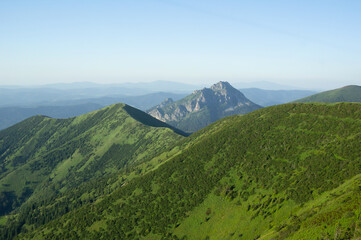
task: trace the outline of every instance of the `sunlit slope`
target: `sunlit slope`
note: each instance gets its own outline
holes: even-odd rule
[[[348,218],[344,215],[350,211],[347,204],[351,201],[355,210],[360,209],[359,201],[353,197],[360,191],[356,182],[344,182],[361,174],[361,104],[353,103],[329,104],[287,104],[262,109],[243,116],[234,116],[223,119],[192,135],[184,142],[178,155],[173,154],[170,159],[153,171],[134,179],[97,202],[87,204],[46,224],[34,224],[35,230],[19,236],[19,238],[36,238],[131,239],[266,239],[303,238],[314,238],[355,227],[355,214]],[[331,216],[332,220],[322,215],[322,211],[332,211],[332,206],[326,205],[335,203],[344,208],[338,213]],[[350,185],[356,192],[344,201],[337,194],[346,194]],[[312,219],[320,226],[330,224],[328,228],[317,228]],[[331,201],[322,205],[328,195]],[[339,221],[344,225],[337,228]]]
[[[5,214],[18,207],[29,198],[37,201],[50,195],[64,192],[92,179],[101,177],[138,164],[158,154],[171,145],[182,138],[180,131],[172,128],[166,124],[155,119],[141,111],[123,104],[115,104],[100,110],[77,117],[68,119],[54,119],[42,116],[32,117],[12,127],[0,132],[0,203],[0,215]]]
[[[361,86],[353,85],[349,85],[351,86],[347,86],[340,88],[315,94],[308,97],[304,98],[294,101],[295,102],[305,103],[316,102],[326,103],[347,102],[361,102]]]

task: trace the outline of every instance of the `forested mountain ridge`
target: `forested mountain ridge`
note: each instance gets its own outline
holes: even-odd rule
[[[55,119],[43,116],[32,117],[0,132],[0,214],[4,215],[21,206],[26,202],[37,202],[70,190],[79,186],[84,183],[92,181],[120,171],[126,171],[145,162],[150,158],[154,157],[179,140],[183,138],[184,133],[156,119],[141,111],[124,104],[115,104],[97,111],[69,119]],[[148,163],[147,167],[152,167],[152,163]]]
[[[237,114],[245,114],[262,107],[247,99],[243,94],[233,87],[227,82],[220,82],[210,87],[195,91],[190,95],[180,100],[174,102],[170,99],[166,99],[166,101],[157,106],[154,107],[147,111],[151,115],[156,118],[180,129],[187,132],[194,132],[226,116]]]
[[[95,202],[87,202],[67,213],[53,217],[46,212],[54,208],[54,204],[42,205],[35,205],[19,213],[19,220],[10,221],[5,229],[16,228],[22,230],[19,239],[79,238],[86,239],[245,239],[314,239],[331,236],[342,239],[361,236],[358,230],[361,207],[360,197],[361,151],[361,104],[353,103],[339,103],[335,104],[287,104],[264,108],[242,116],[231,116],[218,121],[186,138],[168,152],[161,154],[170,157],[155,169],[131,180],[121,187],[116,188]],[[40,219],[48,219],[43,222],[36,220]]]
[[[344,87],[328,91],[323,92],[316,94],[294,101],[295,102],[304,103],[317,102],[326,103],[347,102],[361,102],[361,86],[354,85],[350,85]]]

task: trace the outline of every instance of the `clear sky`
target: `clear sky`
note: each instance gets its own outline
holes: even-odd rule
[[[312,88],[321,88],[328,89],[349,84],[361,84],[361,0],[317,0],[177,0],[5,0],[0,2],[0,85],[37,84],[88,81],[105,83],[128,82],[145,82],[157,80],[166,80],[190,83],[209,84],[222,80],[234,82],[269,81],[282,84]]]

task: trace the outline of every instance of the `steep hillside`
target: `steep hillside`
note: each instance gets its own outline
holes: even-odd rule
[[[75,118],[63,119],[54,119],[43,116],[35,116],[0,132],[0,216],[6,214],[19,207],[26,201],[39,201],[73,189],[86,182],[123,170],[136,166],[153,157],[182,138],[182,132],[173,128],[141,111],[124,104],[117,104]]]
[[[311,96],[294,101],[295,102],[304,103],[317,102],[326,103],[347,102],[361,102],[361,86],[353,85],[349,85],[351,86],[346,86],[338,89],[322,92]]]
[[[166,99],[166,101],[148,111],[149,114],[156,118],[180,129],[187,132],[194,132],[210,124],[211,123],[224,117],[236,114],[244,114],[260,108],[260,106],[255,104],[249,100],[240,92],[234,88],[227,82],[220,82],[209,88],[205,88],[194,92],[190,95],[178,101],[174,102],[170,99]]]
[[[18,238],[59,239],[202,239],[318,239],[333,235],[338,239],[347,239],[360,236],[359,230],[361,206],[360,198],[361,150],[361,104],[353,103],[326,104],[288,104],[264,108],[242,116],[232,116],[221,120],[192,135],[164,154],[168,159],[158,167],[128,181],[94,202],[85,203],[65,214],[52,216],[54,209],[65,207],[71,200],[58,199],[57,204],[35,205],[25,209],[10,221],[3,232],[4,236],[17,229],[22,231]]]

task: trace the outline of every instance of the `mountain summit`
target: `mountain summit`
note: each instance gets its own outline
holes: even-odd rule
[[[238,114],[245,114],[262,107],[247,99],[241,92],[234,88],[227,82],[222,82],[222,81],[215,84],[209,88],[205,88],[201,90],[196,90],[190,95],[178,101],[174,102],[168,99],[161,104],[154,107],[148,111],[149,114],[158,119],[176,127],[184,131],[193,132],[198,130],[223,117]]]

